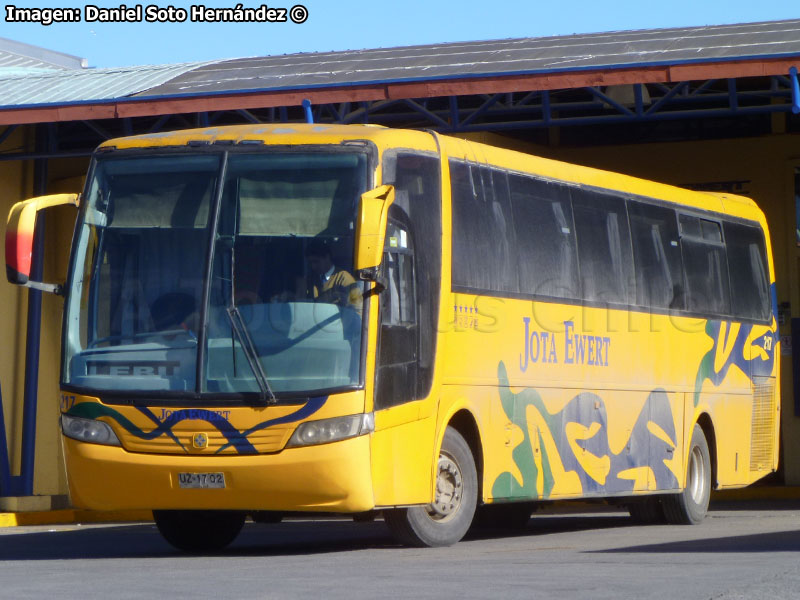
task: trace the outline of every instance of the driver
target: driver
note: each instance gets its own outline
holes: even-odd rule
[[[181,292],[171,292],[162,295],[154,301],[150,307],[150,311],[155,332],[165,332],[174,334],[181,330],[187,332],[191,337],[195,337],[193,332],[197,330],[199,316],[195,309],[195,300],[190,294]]]
[[[360,311],[362,300],[362,295],[357,283],[353,276],[345,270],[337,268],[333,261],[330,247],[324,240],[314,239],[307,245],[306,254],[312,274],[308,296],[319,302],[326,302],[336,304],[342,307],[348,306]]]

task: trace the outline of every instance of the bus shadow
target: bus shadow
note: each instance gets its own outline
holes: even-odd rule
[[[190,558],[195,555],[180,552],[164,541],[153,523],[138,525],[116,525],[45,531],[29,531],[0,535],[0,562],[46,560],[182,557]],[[356,524],[348,521],[334,522],[313,522],[309,521],[264,525],[248,523],[234,543],[223,551],[203,556],[237,556],[306,555],[357,550],[399,547],[382,522]]]
[[[587,551],[587,553],[684,553],[732,553],[795,552],[800,551],[800,530],[791,530],[745,535],[689,540],[623,547],[601,550]]]
[[[635,525],[629,516],[613,515],[606,515],[601,514],[573,515],[534,515],[525,526],[514,528],[506,528],[486,526],[480,527],[473,527],[468,533],[464,540],[484,540],[527,536],[565,533],[623,527]]]
[[[292,521],[271,525],[248,525],[235,543],[226,551],[226,555],[243,556],[278,556],[307,555],[365,550],[375,550],[397,548],[401,547],[391,536],[388,529],[382,521],[355,523],[347,519],[324,521]]]
[[[0,562],[17,561],[120,558],[192,557],[173,548],[162,538],[153,524],[77,527],[73,529],[44,531],[38,530],[0,535]],[[364,523],[355,523],[347,519],[324,520],[291,520],[276,524],[247,523],[237,540],[226,550],[209,555],[218,556],[276,556],[309,555],[366,550],[400,550],[404,548],[392,538],[385,524],[380,520]],[[515,529],[483,528],[470,530],[464,541],[473,541],[525,537],[632,526],[630,518],[619,515],[590,514],[586,515],[535,515],[526,526]]]
[[[709,507],[711,513],[719,511],[751,511],[756,510],[760,511],[764,510],[771,511],[800,511],[800,500],[793,499],[768,498],[764,499],[742,501],[730,500],[712,500]]]
[[[155,557],[170,554],[170,547],[162,541],[154,525],[150,524],[137,525],[77,527],[73,529],[55,529],[48,531],[25,531],[4,534],[0,536],[0,561],[85,559],[90,558],[139,558],[149,556]]]

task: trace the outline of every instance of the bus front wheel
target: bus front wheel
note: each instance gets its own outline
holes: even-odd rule
[[[478,478],[474,459],[468,444],[456,429],[447,427],[439,457],[438,464],[435,498],[431,505],[387,510],[384,519],[397,540],[407,545],[421,547],[431,547],[448,546],[458,542],[466,533],[472,522],[477,502]]]
[[[154,510],[153,514],[157,528],[166,541],[179,550],[194,553],[214,552],[222,549],[229,545],[239,534],[244,524],[246,514],[232,511],[192,510],[183,511],[169,510]]]
[[[695,425],[688,454],[685,487],[681,493],[665,495],[662,499],[662,505],[665,517],[671,524],[697,525],[705,519],[710,499],[711,481],[711,463],[709,450],[705,435],[699,425]]]

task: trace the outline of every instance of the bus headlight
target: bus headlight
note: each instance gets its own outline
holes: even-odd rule
[[[120,442],[116,435],[108,424],[98,420],[73,417],[62,414],[61,419],[62,430],[65,436],[80,441],[106,445],[121,446]]]
[[[306,422],[299,425],[288,442],[286,447],[306,446],[333,442],[374,432],[374,413],[366,413]]]

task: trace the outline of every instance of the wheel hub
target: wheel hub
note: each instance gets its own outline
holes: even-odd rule
[[[461,471],[457,463],[447,455],[441,455],[439,461],[435,500],[429,507],[429,514],[435,519],[442,520],[450,517],[457,513],[461,504],[463,489],[463,480]]]
[[[700,447],[693,447],[689,459],[688,477],[687,486],[690,495],[693,501],[697,504],[703,502],[706,494],[705,485],[706,478],[705,473],[705,465]]]

